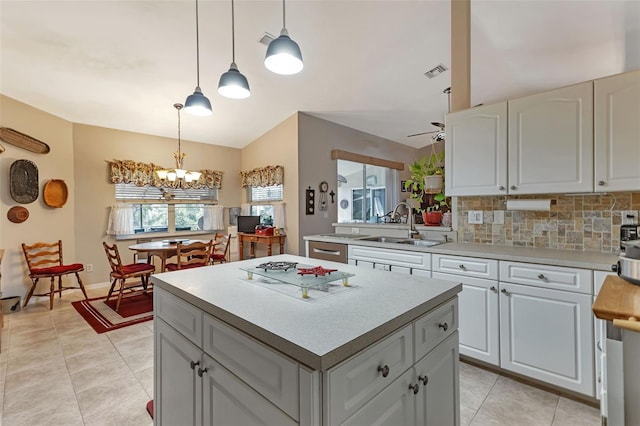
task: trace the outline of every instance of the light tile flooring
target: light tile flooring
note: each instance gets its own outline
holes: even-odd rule
[[[56,298],[53,311],[49,311],[47,298],[34,298],[26,309],[5,316],[0,357],[0,423],[6,426],[30,425],[118,425],[145,426],[153,424],[144,407],[153,394],[153,352],[152,321],[102,334],[96,334],[71,306],[71,302],[83,298],[80,292],[66,291],[62,299]],[[597,409],[465,363],[460,363],[461,413],[461,425],[556,425],[578,426],[600,425],[599,414]],[[107,289],[101,286],[87,287],[90,298],[105,295]]]

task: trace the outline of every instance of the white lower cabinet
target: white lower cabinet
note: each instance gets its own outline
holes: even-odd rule
[[[591,303],[592,295],[575,293],[500,282],[500,307],[501,367],[512,371],[590,396],[594,396],[594,382],[593,378],[594,366]]]
[[[348,245],[348,263],[369,268],[374,268],[380,270],[395,272],[407,275],[416,275],[426,277],[431,277],[431,254],[417,251],[399,250],[366,246]]]

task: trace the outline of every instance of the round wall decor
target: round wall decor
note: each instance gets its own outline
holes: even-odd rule
[[[349,205],[349,203],[347,199],[342,199],[339,204],[342,209],[346,209]]]
[[[44,185],[43,192],[43,199],[46,205],[51,207],[60,208],[67,202],[68,195],[68,191],[67,186],[64,180],[58,179],[51,179]]]
[[[27,220],[29,216],[29,211],[25,207],[21,206],[15,206],[10,208],[7,213],[7,217],[11,222],[16,223],[21,223]]]

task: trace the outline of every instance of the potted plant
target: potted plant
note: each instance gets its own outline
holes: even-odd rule
[[[443,162],[444,160],[444,151],[437,153],[434,150],[428,159],[426,155],[408,167],[411,174],[410,179],[405,182],[405,189],[411,192],[410,198],[416,200],[420,206],[416,209],[419,214],[425,211],[422,207],[423,199],[423,194],[442,194],[442,190],[444,174]]]
[[[440,225],[442,221],[443,213],[443,208],[445,207],[450,208],[448,203],[445,194],[441,192],[432,197],[433,204],[427,208],[423,215],[423,220],[425,225]]]

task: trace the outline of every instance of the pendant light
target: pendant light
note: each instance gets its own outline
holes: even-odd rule
[[[199,30],[198,7],[198,0],[196,0],[196,40],[197,62],[197,85],[193,93],[187,97],[184,108],[187,113],[198,116],[206,116],[211,115],[213,111],[210,102],[207,97],[203,94],[199,85]]]
[[[239,71],[235,62],[235,29],[234,6],[234,0],[231,0],[232,22],[232,62],[228,71],[222,74],[219,83],[218,90],[219,94],[228,98],[237,99],[243,99],[250,96],[250,91],[248,82],[245,76],[241,73]]]
[[[279,37],[271,41],[267,49],[266,56],[264,61],[266,68],[275,73],[285,75],[291,75],[300,72],[304,66],[302,59],[302,55],[298,44],[289,37],[286,27],[285,4],[285,0],[283,0],[283,27]]]

